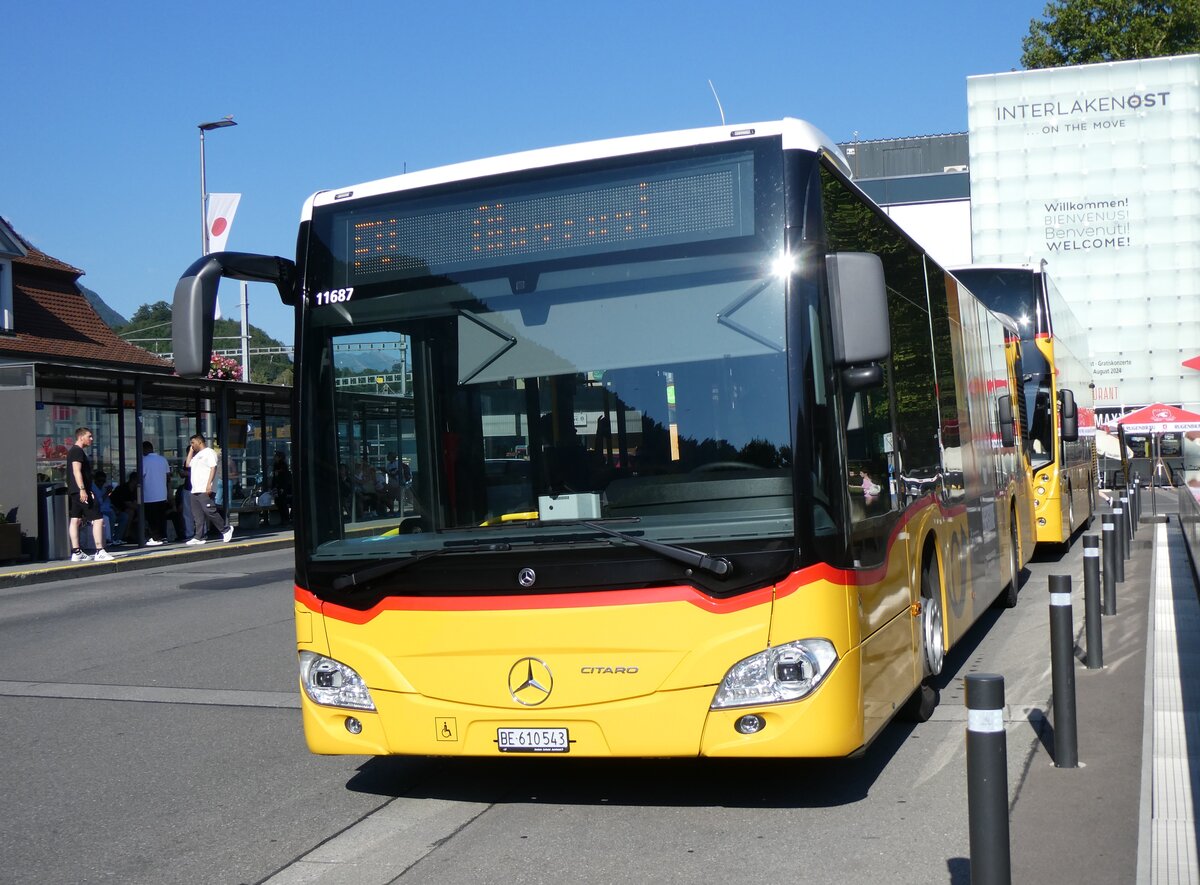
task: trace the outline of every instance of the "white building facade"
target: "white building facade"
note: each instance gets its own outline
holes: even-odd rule
[[[968,77],[970,203],[972,263],[1036,264],[1043,258],[1068,303],[1088,330],[1096,409],[1119,412],[1158,401],[1200,408],[1200,55],[1183,56]]]

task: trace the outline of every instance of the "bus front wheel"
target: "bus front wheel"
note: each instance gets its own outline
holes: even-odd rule
[[[901,716],[908,721],[923,722],[930,718],[939,701],[939,692],[930,680],[940,673],[944,665],[945,653],[940,573],[935,556],[931,556],[922,571],[921,590],[921,614],[922,664],[925,677],[901,710]]]

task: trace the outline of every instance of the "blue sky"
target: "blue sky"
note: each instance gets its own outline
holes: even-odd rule
[[[208,190],[243,194],[227,248],[292,256],[301,203],[313,192],[445,163],[575,141],[718,124],[721,120],[707,80],[714,82],[729,124],[796,116],[811,122],[839,141],[966,131],[966,76],[1017,69],[1023,37],[1046,0],[821,3],[791,2],[466,2],[322,2],[94,3],[46,1],[7,9],[5,63],[10,100],[0,122],[0,214],[39,248],[86,271],[82,281],[126,317],[144,303],[170,300],[177,277],[201,252],[198,124],[233,114],[239,126],[210,133],[206,142]],[[293,320],[270,286],[250,287],[250,321],[290,344]],[[237,283],[225,282],[220,291],[225,316],[237,315]]]

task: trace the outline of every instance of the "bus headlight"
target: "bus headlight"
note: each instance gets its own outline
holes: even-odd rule
[[[362,678],[351,668],[337,661],[309,651],[300,651],[299,655],[302,687],[309,698],[317,704],[366,710],[376,710],[369,691]]]
[[[823,639],[805,639],[771,648],[738,662],[728,672],[718,688],[711,705],[711,709],[786,702],[800,699],[811,693],[831,671],[838,659],[833,643]]]

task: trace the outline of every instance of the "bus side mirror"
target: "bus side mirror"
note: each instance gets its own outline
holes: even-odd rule
[[[1061,389],[1058,394],[1061,414],[1060,419],[1060,428],[1063,441],[1068,442],[1076,442],[1079,437],[1077,409],[1073,392],[1068,389]]]
[[[835,365],[843,370],[843,379],[851,389],[861,389],[882,384],[884,378],[882,365],[890,356],[890,335],[886,287],[882,262],[877,255],[870,253],[836,253],[825,256],[833,332],[832,357]]]
[[[997,404],[1001,442],[1003,447],[1011,447],[1015,445],[1016,436],[1015,429],[1015,417],[1012,405],[1012,399],[1010,395],[1006,394],[998,397]]]
[[[285,304],[295,304],[296,268],[294,262],[280,257],[231,252],[218,252],[200,258],[187,269],[176,285],[172,308],[172,332],[174,359],[177,373],[182,377],[202,377],[209,372],[212,348],[214,313],[219,282],[222,277],[255,282],[268,282],[276,285]]]

